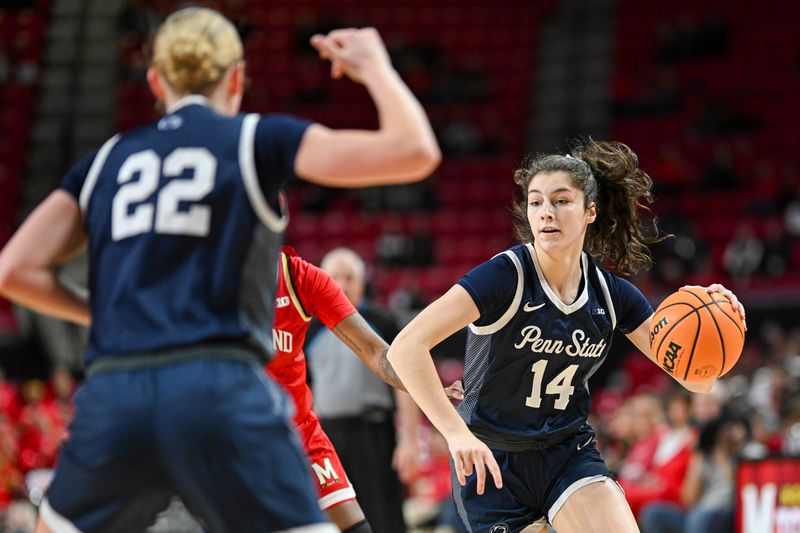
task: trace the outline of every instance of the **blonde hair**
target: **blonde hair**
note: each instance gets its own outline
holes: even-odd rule
[[[233,24],[222,15],[210,9],[193,7],[180,10],[170,15],[159,28],[154,39],[152,65],[162,72],[170,86],[177,92],[185,94],[201,93],[218,83],[230,67],[243,58],[243,47],[237,31]]]

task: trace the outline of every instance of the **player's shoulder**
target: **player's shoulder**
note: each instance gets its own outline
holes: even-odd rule
[[[516,244],[494,255],[488,262],[491,262],[508,267],[513,267],[516,262],[523,263],[529,260],[529,252],[526,244]]]
[[[305,272],[313,265],[301,257],[293,247],[289,245],[283,245],[281,249],[281,255],[286,261],[293,273],[294,272]]]
[[[599,265],[594,264],[591,262],[589,263],[594,265],[591,267],[597,271],[600,278],[603,280],[613,296],[617,298],[641,294],[641,291],[626,277],[617,274],[610,270],[606,269]]]

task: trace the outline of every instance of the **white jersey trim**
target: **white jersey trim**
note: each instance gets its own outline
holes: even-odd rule
[[[576,491],[588,485],[595,483],[608,481],[615,484],[620,490],[622,490],[617,483],[607,476],[603,475],[597,475],[580,479],[571,484],[559,497],[554,503],[548,511],[548,519],[550,524],[553,524],[554,518],[566,502],[568,498],[572,496]]]
[[[181,98],[177,101],[167,108],[167,113],[172,114],[180,109],[189,105],[196,104],[203,105],[210,108],[209,99],[203,95],[197,94],[190,94]]]
[[[255,135],[259,118],[259,114],[248,114],[243,118],[239,147],[239,161],[241,173],[247,195],[251,205],[257,216],[265,226],[275,233],[282,233],[288,225],[288,215],[279,216],[269,207],[258,182],[255,160]]]
[[[47,498],[45,497],[40,504],[39,511],[41,519],[53,533],[82,533],[70,521],[58,513],[51,507]]]
[[[550,287],[545,278],[538,263],[533,245],[530,243],[526,244],[539,281],[546,295],[553,305],[565,314],[570,314],[578,310],[584,306],[588,300],[588,261],[586,253],[582,252],[581,258],[583,281],[583,291],[573,303],[568,305],[563,302]]]
[[[333,506],[348,500],[352,500],[356,499],[356,493],[352,487],[347,487],[329,494],[319,499],[319,503],[321,511],[325,511]]]
[[[608,286],[605,278],[601,270],[596,267],[597,274],[600,282],[601,288],[610,311],[610,316],[612,324],[612,330],[616,329],[616,324],[617,322],[615,310]]]
[[[295,289],[289,265],[289,257],[282,251],[280,255],[281,268],[283,272],[284,283],[292,303],[297,312],[305,322],[310,322],[313,317],[306,313],[298,296]]]
[[[101,170],[111,150],[119,140],[120,135],[116,134],[104,143],[94,158],[79,196],[79,206],[84,216],[86,215],[93,190],[95,186]]]
[[[513,317],[516,313],[518,309],[522,299],[524,284],[524,275],[522,265],[518,257],[511,251],[501,252],[511,259],[517,271],[517,285],[515,294],[509,307],[503,315],[495,323],[484,326],[476,326],[473,324],[468,325],[470,329],[474,334],[481,335],[487,335],[495,333],[505,326]]]

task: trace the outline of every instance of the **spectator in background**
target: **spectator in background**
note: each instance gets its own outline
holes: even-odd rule
[[[70,371],[64,367],[59,367],[54,370],[51,376],[50,384],[53,392],[52,407],[52,412],[57,424],[65,429],[72,419],[74,411],[74,406],[72,402],[72,397],[76,387],[75,379]]]
[[[607,424],[598,424],[594,427],[599,427],[598,438],[598,444],[609,467],[614,472],[618,472],[630,448],[636,440],[634,429],[631,400],[629,399],[620,404],[607,420]]]
[[[788,268],[791,254],[791,243],[789,238],[784,230],[780,220],[772,218],[768,220],[764,227],[764,250],[762,260],[758,270],[760,274],[773,278],[778,278],[784,275]]]
[[[692,279],[698,282],[704,281],[711,271],[710,253],[708,244],[701,234],[696,224],[686,220],[684,216],[676,211],[668,211],[659,221],[662,231],[666,234],[673,234],[674,238],[666,239],[654,247],[654,253],[657,260],[654,272],[657,279],[666,286],[679,286]]]
[[[696,438],[695,430],[690,424],[689,417],[692,397],[681,389],[673,389],[666,395],[665,404],[669,430],[662,435],[654,456],[652,469],[641,482],[624,486],[628,502],[635,501],[641,510],[639,517],[641,524],[648,515],[648,507],[667,503],[681,505],[681,491]]]
[[[721,415],[723,406],[728,399],[728,392],[727,388],[723,382],[717,380],[709,393],[693,395],[691,405],[691,418],[695,424],[701,427],[707,423],[717,418]]]
[[[323,428],[330,438],[353,485],[364,513],[374,531],[384,533],[405,533],[400,480],[409,480],[417,470],[418,453],[416,435],[400,434],[399,443],[395,433],[394,409],[395,400],[401,425],[415,428],[419,423],[409,418],[421,416],[408,394],[397,392],[394,398],[391,389],[368,369],[341,340],[326,328],[318,328],[316,332],[309,331],[305,350],[311,376],[314,407]],[[334,279],[364,318],[389,344],[399,331],[393,315],[364,300],[366,268],[361,258],[350,249],[338,248],[326,254],[321,265]]]
[[[41,468],[52,468],[55,464],[56,455],[61,442],[66,436],[66,427],[56,413],[52,400],[48,400],[45,396],[45,384],[38,380],[30,380],[23,383],[22,390],[24,404],[20,412],[19,422],[20,436],[20,467],[23,472]]]
[[[630,399],[633,430],[635,439],[619,469],[617,480],[624,490],[634,516],[637,516],[644,501],[639,498],[637,488],[647,486],[653,482],[651,473],[654,469],[655,456],[660,442],[668,430],[664,418],[664,412],[658,397],[652,394],[639,394]],[[633,498],[628,493],[628,487],[632,488]]]
[[[784,223],[787,231],[792,238],[796,239],[800,238],[800,192],[795,192],[786,205],[783,212]]]
[[[16,422],[20,409],[20,402],[19,393],[16,387],[11,383],[7,381],[6,382],[5,373],[1,367],[0,370],[0,412],[6,415],[11,423]]]
[[[16,426],[9,418],[4,410],[0,409],[0,516],[5,511],[15,495],[20,489],[22,485],[22,474],[19,469],[18,465],[19,447],[19,439]]]
[[[764,257],[764,243],[755,233],[750,224],[744,222],[739,225],[733,238],[726,246],[723,257],[723,267],[731,278],[740,282],[748,282],[750,278],[758,269]]]
[[[749,438],[749,428],[745,419],[733,415],[723,414],[709,423],[701,430],[696,452],[692,456],[681,492],[683,507],[667,503],[651,504],[642,515],[642,533],[706,533],[712,531],[734,531],[735,469],[737,458]]]

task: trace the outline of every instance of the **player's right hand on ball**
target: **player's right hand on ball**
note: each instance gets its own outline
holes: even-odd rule
[[[477,494],[483,494],[486,480],[486,470],[488,469],[493,479],[496,488],[502,488],[502,478],[500,469],[490,449],[473,435],[468,432],[448,440],[449,449],[454,463],[454,468],[460,485],[465,487],[466,477],[472,475],[473,467],[477,477]]]
[[[360,29],[352,28],[333,30],[326,35],[316,34],[311,37],[311,44],[318,51],[321,58],[331,61],[331,76],[335,79],[339,79],[344,75],[359,83],[363,83],[365,72],[370,69],[391,68],[391,62],[387,51],[378,31],[374,28],[369,27]]]

